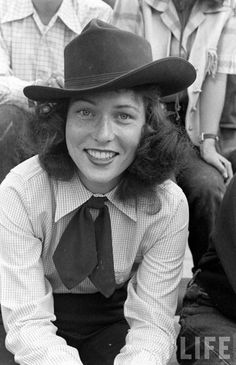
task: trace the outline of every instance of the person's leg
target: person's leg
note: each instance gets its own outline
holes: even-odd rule
[[[96,365],[113,365],[115,358],[125,344],[125,338],[127,334],[129,328],[128,324],[125,319],[123,319],[111,325],[106,327],[85,341],[80,345],[79,351],[82,362],[85,365],[94,365],[96,362]]]
[[[222,176],[217,169],[203,161],[200,156],[198,150],[194,150],[185,167],[177,177],[177,183],[183,190],[187,198],[189,205],[190,216],[189,225],[189,247],[193,257],[194,266],[196,267],[201,257],[207,250],[211,233],[215,224],[215,219],[226,188]]]
[[[231,162],[232,168],[234,175],[236,172],[236,146],[235,144],[235,149],[233,150],[229,153],[224,156]]]
[[[187,290],[182,311],[180,317],[180,323],[181,327],[177,341],[177,361],[182,365],[236,365],[236,323],[227,318],[217,310],[211,301],[207,293],[195,283],[192,283]]]
[[[58,329],[57,334],[65,339],[69,345],[78,349],[82,361],[84,365],[113,365],[114,359],[125,343],[125,338],[129,328],[128,324],[124,318],[123,307],[127,294],[126,287],[114,291],[116,292],[109,298],[105,298],[102,294],[98,293],[94,294],[58,294],[54,295],[54,306],[55,314],[57,319],[55,323]]]

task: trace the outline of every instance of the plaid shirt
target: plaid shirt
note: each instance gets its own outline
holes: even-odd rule
[[[188,89],[189,103],[186,115],[186,129],[194,144],[199,144],[198,139],[200,132],[199,107],[199,100],[201,96],[202,87],[207,74],[208,73],[214,76],[216,72],[230,74],[236,74],[236,0],[225,0],[223,7],[216,10],[209,9],[204,2],[200,8],[196,3],[191,13],[182,35],[181,30],[180,21],[174,5],[171,0],[116,0],[112,21],[114,25],[145,37],[151,44],[154,59],[170,56],[179,56],[189,60],[195,67],[197,71],[197,77],[195,81]]]
[[[19,0],[0,0],[0,102],[17,102],[26,101],[22,91],[24,87],[33,83],[38,79],[46,80],[51,76],[52,72],[59,72],[62,76],[64,73],[64,48],[75,36],[79,34],[85,25],[93,18],[99,18],[105,21],[110,21],[112,10],[103,0],[64,0],[57,13],[53,16],[48,25],[43,25],[40,19],[30,0],[21,0],[19,5]]]
[[[88,278],[70,291],[62,284],[53,262],[52,257],[56,247],[65,228],[79,207],[93,195],[81,183],[78,176],[67,182],[51,180],[40,166],[37,155],[14,168],[0,186],[0,280],[1,294],[0,299],[4,324],[7,331],[6,345],[9,350],[16,354],[16,361],[21,364],[54,365],[82,365],[77,350],[68,346],[62,338],[56,335],[56,328],[52,322],[55,318],[53,310],[53,293],[93,293],[97,291]],[[111,219],[113,252],[116,283],[121,285],[130,279],[128,287],[128,296],[123,311],[131,328],[127,337],[125,346],[115,360],[114,365],[166,365],[175,347],[175,339],[174,318],[178,294],[178,285],[181,279],[183,262],[188,235],[188,205],[182,190],[173,182],[169,180],[156,188],[156,199],[139,199],[135,205],[128,205],[117,200],[113,190],[106,194],[108,199],[107,204]],[[149,212],[154,202],[156,204],[154,212]],[[136,272],[131,271],[135,262]]]

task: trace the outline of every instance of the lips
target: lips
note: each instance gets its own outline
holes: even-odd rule
[[[86,149],[85,151],[91,158],[102,161],[108,161],[115,157],[117,154],[116,152],[112,151],[104,150],[90,149]]]

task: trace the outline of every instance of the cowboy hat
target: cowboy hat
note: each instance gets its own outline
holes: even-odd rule
[[[161,96],[166,96],[181,91],[191,85],[195,79],[196,75],[194,67],[187,61],[178,57],[168,57],[153,61],[151,47],[148,41],[130,32],[121,30],[113,26],[98,19],[93,19],[86,26],[79,35],[70,42],[65,48],[64,56],[65,70],[65,84],[64,88],[57,88],[35,85],[25,87],[24,92],[25,96],[32,100],[39,101],[56,100],[66,98],[72,98],[89,91],[103,91],[124,88],[129,88],[149,84],[156,84],[159,88]]]

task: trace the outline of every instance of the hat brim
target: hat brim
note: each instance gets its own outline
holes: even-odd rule
[[[136,69],[121,74],[117,76],[113,74],[109,75],[106,75],[106,80],[104,83],[104,74],[99,79],[99,75],[87,79],[85,83],[78,84],[77,88],[58,88],[35,85],[28,86],[24,88],[24,93],[27,98],[36,101],[56,101],[61,99],[74,98],[84,93],[92,91],[107,91],[116,89],[127,88],[144,85],[157,85],[160,91],[162,97],[177,93],[189,87],[194,81],[196,77],[196,72],[194,67],[187,61],[178,57],[166,57],[152,62]]]

